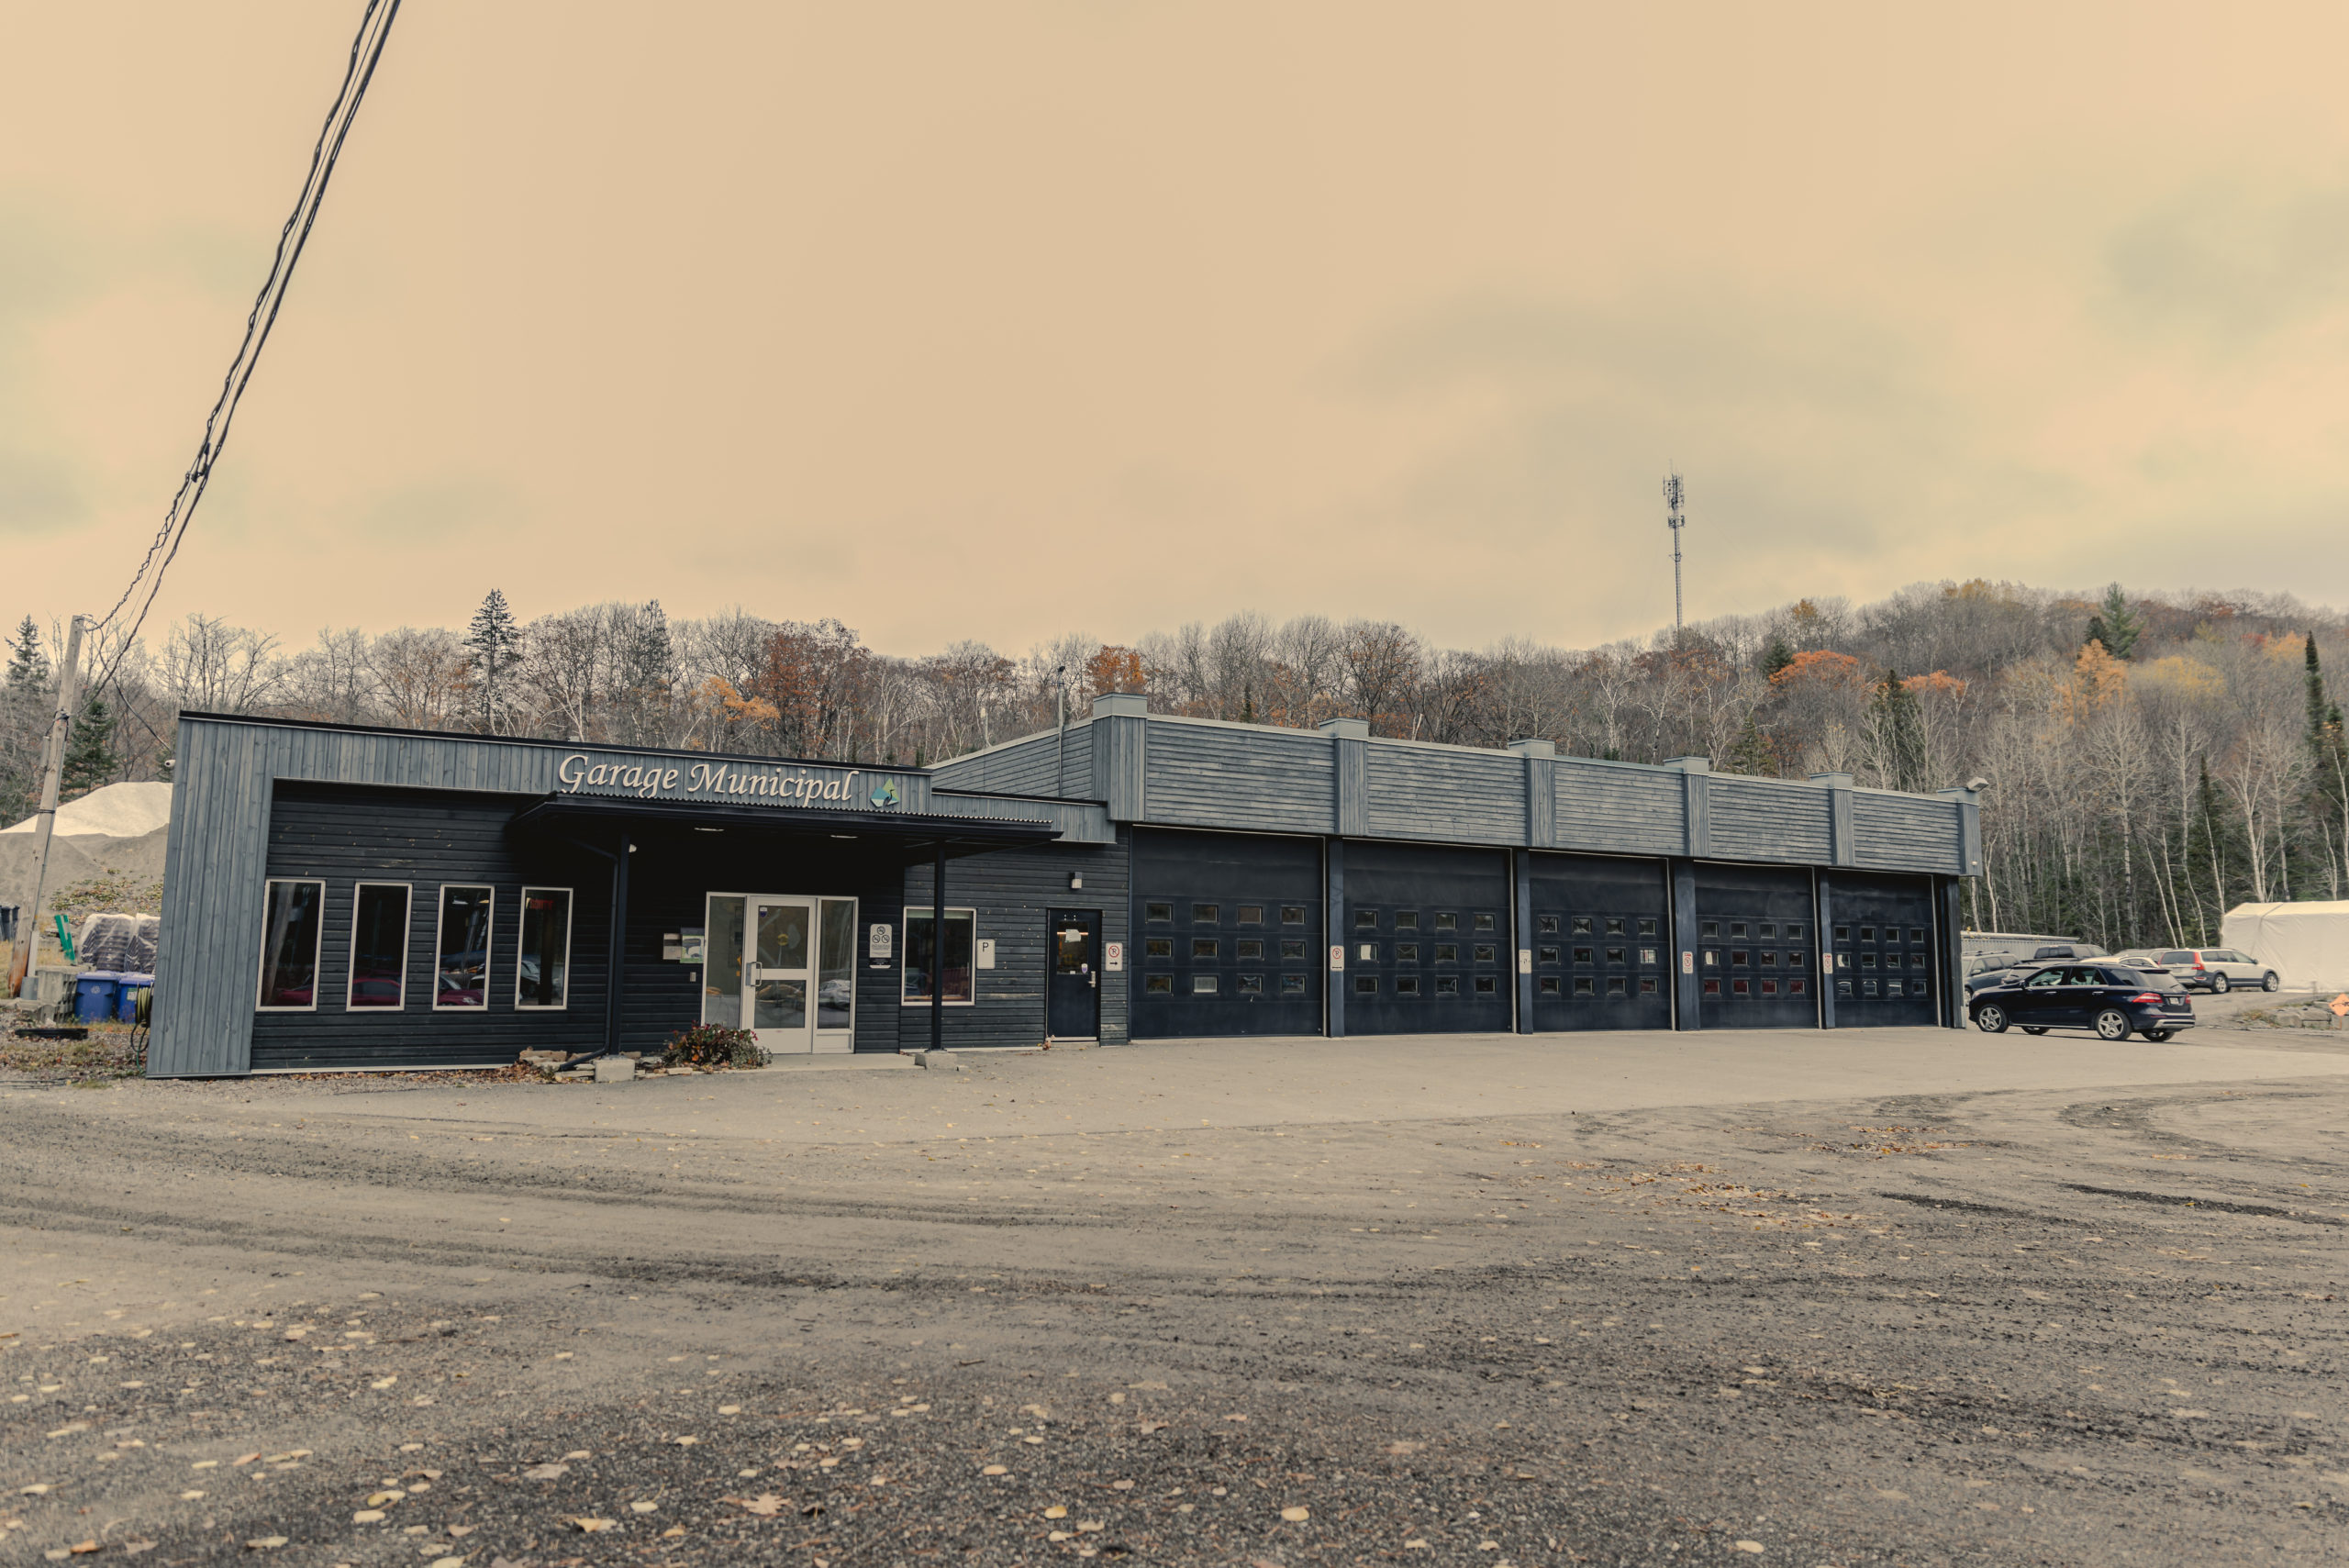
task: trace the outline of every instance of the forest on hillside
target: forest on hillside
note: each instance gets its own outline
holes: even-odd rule
[[[922,658],[876,652],[840,622],[772,620],[743,611],[672,622],[657,603],[594,605],[520,622],[495,592],[467,627],[326,630],[305,648],[198,613],[170,628],[160,647],[99,645],[91,662],[100,683],[75,725],[66,769],[69,792],[122,779],[167,778],[175,714],[201,710],[833,760],[929,763],[1048,728],[1105,691],[1144,693],[1156,711],[1292,727],[1360,716],[1383,735],[1475,747],[1546,737],[1564,752],[1645,762],[1698,754],[1722,771],[1780,776],[1849,771],[1865,786],[1926,791],[1980,779],[1987,872],[1966,893],[1970,926],[2080,935],[2109,944],[2215,942],[2220,914],[2239,902],[2343,897],[2349,882],[2349,758],[2325,673],[2347,654],[2343,617],[2280,596],[2206,594],[2085,595],[1981,580],[1919,585],[1863,606],[1825,597],[1586,650],[1510,639],[1479,651],[1437,648],[1397,622],[1240,615],[1113,644],[1074,634],[1016,658],[973,641]],[[16,821],[35,805],[45,718],[53,709],[60,636],[26,617],[13,638],[0,693],[0,813]]]

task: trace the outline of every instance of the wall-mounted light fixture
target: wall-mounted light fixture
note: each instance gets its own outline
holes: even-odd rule
[[[1080,890],[1083,885],[1083,879],[1081,873],[1072,873],[1069,880],[1069,887],[1073,890]]]

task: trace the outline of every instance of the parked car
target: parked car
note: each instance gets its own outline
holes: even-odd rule
[[[2052,1029],[2087,1029],[2107,1040],[2124,1040],[2134,1031],[2158,1043],[2196,1024],[2191,1001],[2174,976],[2155,976],[2109,960],[2093,963],[2045,965],[1969,998],[1968,1013],[1978,1029],[1997,1034],[2015,1026],[2032,1035],[2043,1035]]]
[[[2114,955],[2114,961],[2147,973],[2165,975],[2171,973],[2154,953],[2144,951],[2132,951]]]
[[[1986,951],[1976,956],[1977,970],[1965,984],[1969,995],[1999,984],[2005,977],[2025,972],[2054,960],[2103,957],[2105,950],[2095,942],[2067,941],[2039,941],[2035,946],[2010,952]]]
[[[2278,973],[2235,949],[2165,950],[2159,954],[2161,961],[2184,984],[2221,994],[2247,984],[2270,993],[2279,990],[2281,983]]]

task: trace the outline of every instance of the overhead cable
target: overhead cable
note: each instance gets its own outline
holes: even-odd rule
[[[181,546],[226,445],[239,404],[270,336],[351,128],[370,84],[402,0],[367,0],[340,85],[322,126],[299,195],[279,235],[270,271],[248,316],[244,334],[207,418],[202,440],[140,564],[116,604],[92,628],[99,632],[113,623],[144,585],[145,593],[128,629],[117,634],[113,656],[103,673],[87,687],[92,695],[112,679],[137,638],[167,572]]]

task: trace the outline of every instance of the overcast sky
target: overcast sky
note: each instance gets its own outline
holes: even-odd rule
[[[1594,5],[1290,3],[684,4],[407,1],[229,449],[157,615],[201,609],[305,639],[320,624],[460,623],[492,584],[525,617],[608,597],[845,621],[893,652],[977,637],[1011,651],[1067,629],[1115,639],[1241,608],[1398,618],[1453,645],[1518,635],[1584,646],[1670,621],[1671,566],[1657,484],[1669,462],[1687,475],[1690,618],[1946,576],[2281,589],[2337,604],[2349,550],[2349,8],[2337,4]],[[0,615],[104,608],[127,577],[186,464],[343,65],[357,1],[0,5]]]

